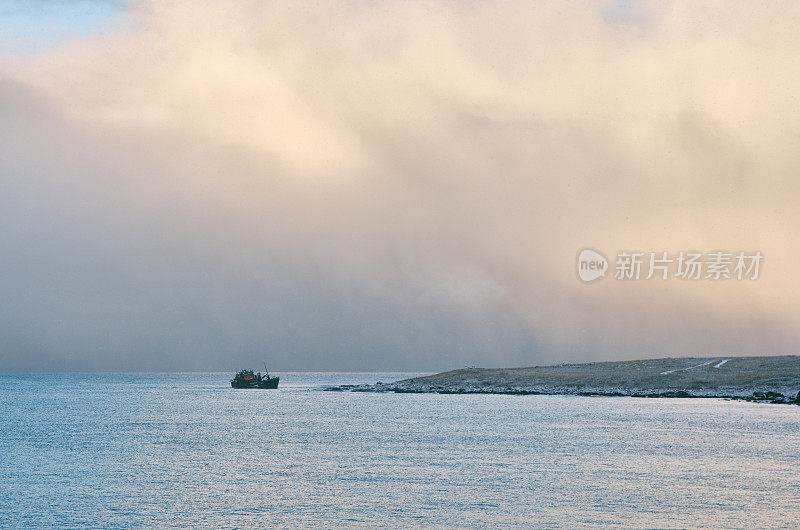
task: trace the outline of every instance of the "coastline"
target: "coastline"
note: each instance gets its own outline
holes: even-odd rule
[[[343,385],[324,388],[329,391],[456,394],[556,395],[649,397],[670,398],[719,398],[764,403],[800,405],[800,356],[751,357],[662,358],[630,361],[577,363],[519,368],[466,368],[386,383]]]

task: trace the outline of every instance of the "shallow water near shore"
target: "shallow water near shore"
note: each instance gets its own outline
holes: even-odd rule
[[[285,373],[278,390],[233,390],[228,382],[232,374],[106,374],[0,375],[0,527],[82,526],[299,526],[594,527],[794,527],[800,516],[800,407],[736,402],[713,399],[658,399],[615,397],[401,394],[323,392],[322,386],[398,380],[415,374]]]

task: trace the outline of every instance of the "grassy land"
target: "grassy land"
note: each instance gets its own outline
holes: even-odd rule
[[[719,397],[779,403],[796,403],[800,386],[800,356],[753,357],[670,358],[612,362],[601,362],[520,368],[492,369],[468,368],[394,382],[336,388],[336,390],[405,392],[538,394],[616,395],[659,397]]]

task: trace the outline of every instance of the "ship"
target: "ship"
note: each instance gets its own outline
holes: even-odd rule
[[[277,389],[280,378],[277,376],[271,377],[267,371],[265,365],[265,374],[255,373],[252,370],[244,369],[237,373],[231,381],[231,387],[240,389],[244,388],[263,389]]]

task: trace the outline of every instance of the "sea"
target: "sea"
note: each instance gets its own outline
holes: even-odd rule
[[[398,380],[416,373],[282,373],[279,390],[234,390],[226,373],[177,373],[173,374],[74,374],[0,375],[0,527],[167,528],[171,527],[436,528],[797,528],[800,524],[800,407],[704,399],[665,399],[614,397],[405,394],[324,391],[326,386]]]

